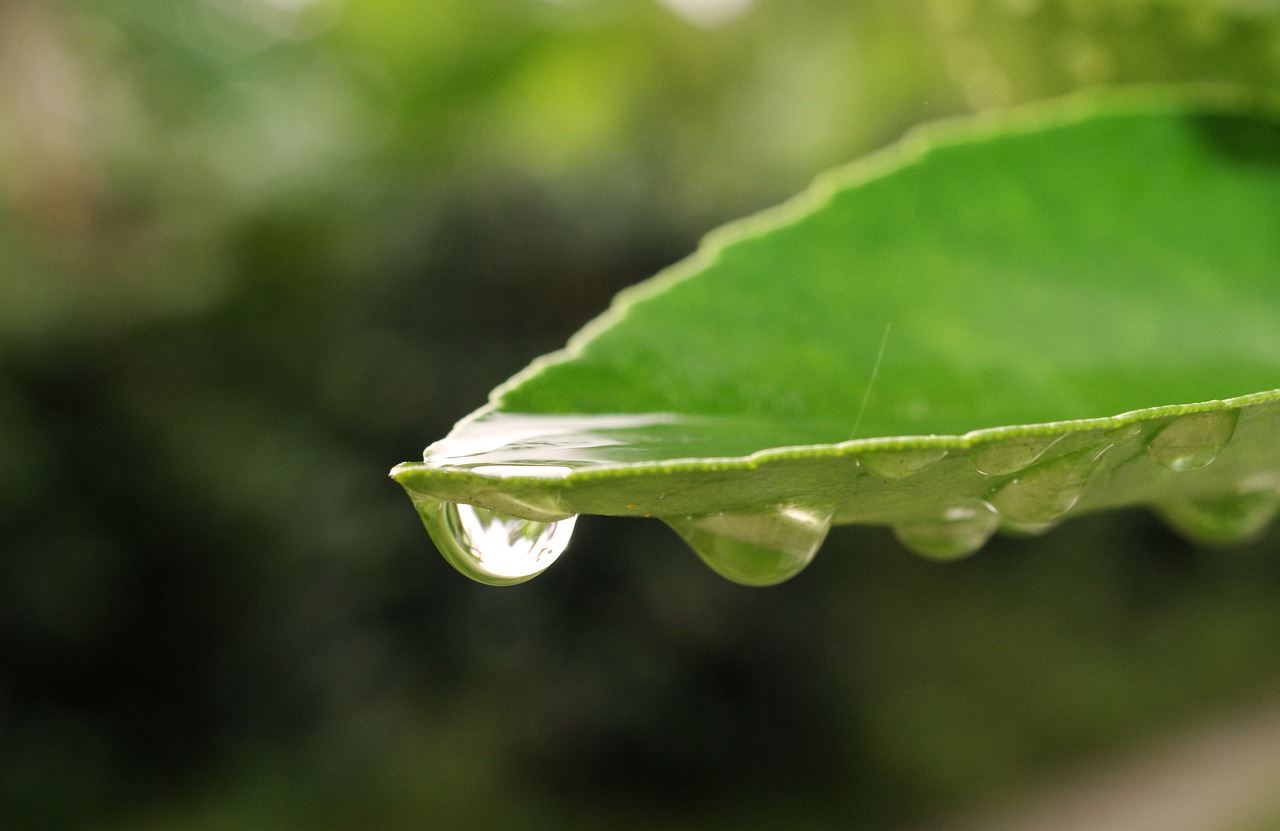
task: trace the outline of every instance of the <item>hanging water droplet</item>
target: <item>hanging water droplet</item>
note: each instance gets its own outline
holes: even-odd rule
[[[447,561],[463,574],[481,583],[498,586],[512,585],[523,582],[541,573],[559,557],[568,543],[577,518],[573,516],[556,521],[544,522],[500,514],[481,507],[451,502],[420,502],[418,508],[428,532]]]
[[[1035,465],[992,491],[988,498],[1001,516],[1018,525],[1038,525],[1055,520],[1067,513],[1079,500],[1092,475],[1095,464],[1102,450],[1092,448],[1075,452]]]
[[[1016,473],[1025,469],[1037,461],[1055,444],[1062,439],[1063,435],[1040,435],[1020,436],[996,441],[973,448],[968,456],[971,466],[977,471],[986,475],[1007,475]]]
[[[808,565],[828,533],[832,516],[832,510],[789,505],[766,512],[752,513],[723,513],[692,517],[667,517],[663,518],[712,569],[732,581],[749,586],[767,586],[782,582],[796,575]]]
[[[1203,499],[1160,505],[1157,510],[1163,521],[1175,531],[1192,542],[1215,546],[1241,545],[1255,540],[1263,534],[1280,513],[1280,493],[1272,492],[1231,494],[1215,498]]]
[[[1197,469],[1212,463],[1231,440],[1239,418],[1239,410],[1220,410],[1194,413],[1176,418],[1161,429],[1147,445],[1147,453],[1156,462],[1173,471],[1184,471]]]
[[[882,479],[889,480],[902,479],[931,467],[947,455],[946,449],[928,448],[916,448],[914,449],[885,449],[868,452],[858,457],[859,462],[864,469]]]
[[[963,558],[974,553],[990,539],[999,524],[999,518],[992,505],[980,500],[974,500],[947,508],[938,519],[924,522],[896,526],[893,533],[903,545],[918,554],[935,560],[951,560]]]

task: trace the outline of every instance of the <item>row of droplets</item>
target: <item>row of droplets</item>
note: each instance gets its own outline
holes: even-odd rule
[[[1042,460],[1065,435],[1022,436],[977,447],[966,456],[973,469],[995,481],[981,496],[961,497],[948,504],[932,519],[895,526],[894,534],[904,546],[924,556],[942,560],[962,558],[980,549],[999,528],[1026,533],[1043,533],[1075,507],[1106,454],[1119,445],[1143,435],[1143,425],[1135,423],[1111,431],[1098,443]],[[788,504],[754,512],[663,518],[712,569],[734,582],[755,586],[773,585],[795,576],[811,562],[831,527],[834,510],[828,505]],[[547,568],[565,551],[577,517],[544,522],[517,518],[467,504],[430,501],[418,505],[426,525],[441,552],[459,571],[484,584],[509,585],[529,580]],[[1172,527],[1194,540],[1219,544],[1241,541],[1260,534],[1280,512],[1280,489],[1273,478],[1212,499],[1161,505],[1160,513]],[[1213,462],[1233,437],[1239,415],[1237,409],[1190,413],[1167,422],[1145,443],[1145,455],[1170,471],[1197,470]],[[862,468],[884,480],[901,480],[930,468],[948,455],[944,449],[920,448],[868,453],[858,460]]]

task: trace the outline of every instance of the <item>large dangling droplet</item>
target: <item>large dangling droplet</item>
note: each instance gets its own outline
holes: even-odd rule
[[[692,517],[667,517],[663,518],[712,569],[732,581],[749,586],[766,586],[776,584],[795,576],[809,564],[828,533],[832,517],[832,510],[788,505],[765,512],[751,513],[723,513]]]
[[[463,574],[481,583],[498,586],[515,585],[540,574],[559,557],[569,542],[577,517],[571,516],[557,521],[543,522],[505,515],[472,505],[443,502],[419,503],[419,512],[430,535],[447,561]]]

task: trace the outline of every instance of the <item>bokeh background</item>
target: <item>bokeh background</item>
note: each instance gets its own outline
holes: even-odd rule
[[[339,0],[8,0],[0,5],[0,827],[7,829],[908,828],[1006,804],[1025,788],[1114,757],[1167,729],[1275,696],[1280,676],[1280,538],[1225,554],[1190,548],[1139,511],[1079,519],[1043,538],[995,541],[971,561],[943,566],[910,557],[881,529],[837,528],[810,570],[778,589],[744,590],[713,575],[660,523],[584,517],[567,555],[546,575],[513,590],[476,586],[447,568],[387,470],[437,438],[534,356],[558,347],[621,289],[689,253],[706,230],[791,195],[821,170],[886,144],[917,123],[1103,85],[1194,80],[1280,88],[1280,3],[1268,0]]]

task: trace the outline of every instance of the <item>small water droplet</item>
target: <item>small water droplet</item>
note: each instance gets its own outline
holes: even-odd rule
[[[1147,453],[1156,462],[1173,471],[1184,471],[1198,469],[1211,463],[1228,444],[1234,433],[1239,417],[1239,410],[1221,410],[1194,413],[1178,417],[1162,428],[1147,445]]]
[[[858,457],[859,462],[864,469],[882,479],[889,480],[902,479],[931,467],[947,455],[946,449],[928,448],[915,449],[887,449],[868,452]]]
[[[1038,435],[1020,436],[996,441],[973,448],[968,456],[971,466],[977,471],[986,475],[1007,475],[1016,473],[1025,469],[1037,461],[1054,445],[1064,437],[1060,435]]]
[[[1160,505],[1157,510],[1162,519],[1175,531],[1190,541],[1211,546],[1224,546],[1245,544],[1261,537],[1280,513],[1280,493],[1272,492],[1238,494]]]
[[[540,574],[559,557],[569,542],[577,517],[573,516],[556,521],[544,522],[500,514],[481,507],[451,502],[420,502],[418,508],[428,532],[447,561],[463,574],[481,583],[498,586],[515,585]]]
[[[898,526],[894,528],[894,534],[903,545],[918,554],[935,560],[955,560],[971,555],[984,545],[994,533],[999,523],[999,518],[992,505],[980,500],[974,500],[947,508],[938,519],[929,521]]]
[[[830,529],[832,510],[789,505],[766,512],[750,513],[722,513],[692,517],[667,517],[663,518],[713,570],[732,581],[749,586],[767,586],[782,582],[795,576],[810,563]]]
[[[1001,516],[1018,525],[1038,525],[1051,522],[1066,514],[1081,497],[1092,475],[1095,463],[1102,453],[1096,447],[1064,455],[1031,467],[992,491],[988,498]]]

